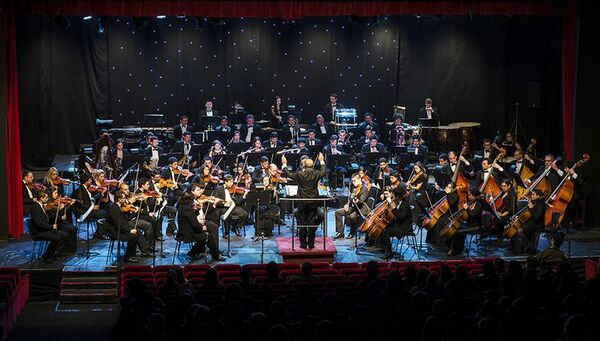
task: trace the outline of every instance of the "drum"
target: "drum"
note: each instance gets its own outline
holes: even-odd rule
[[[460,138],[459,127],[451,126],[439,126],[435,134],[436,138],[436,145],[439,150],[455,150],[460,144]]]
[[[480,135],[481,124],[476,122],[456,122],[451,124],[448,126],[458,127],[459,131],[460,141],[463,142],[467,141],[470,146],[474,146],[478,144]]]

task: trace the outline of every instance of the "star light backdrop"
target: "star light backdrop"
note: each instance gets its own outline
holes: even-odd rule
[[[144,113],[161,112],[166,114],[170,124],[176,124],[178,114],[187,114],[194,122],[206,99],[212,99],[220,112],[229,112],[234,100],[240,101],[250,113],[267,112],[276,94],[304,111],[304,124],[314,121],[312,113],[322,111],[330,92],[337,92],[344,106],[356,108],[359,113],[373,112],[377,121],[391,121],[392,105],[406,105],[408,122],[415,122],[417,111],[426,97],[432,97],[440,112],[443,124],[459,121],[482,122],[482,135],[489,136],[509,128],[514,117],[515,102],[521,102],[521,123],[530,135],[537,135],[541,150],[559,151],[561,142],[560,87],[560,19],[550,17],[431,17],[404,16],[369,18],[335,17],[331,18],[309,18],[293,21],[240,18],[220,20],[170,17],[141,19],[108,17],[102,19],[102,30],[99,30],[99,18],[70,17],[71,26],[65,29],[57,26],[52,17],[21,16],[17,24],[20,100],[24,164],[30,167],[42,167],[50,164],[55,154],[77,153],[79,144],[93,142],[97,133],[95,118],[113,118],[116,126],[140,123]],[[540,82],[542,109],[527,110],[527,82]]]

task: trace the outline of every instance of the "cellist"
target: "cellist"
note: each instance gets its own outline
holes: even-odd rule
[[[394,215],[394,219],[382,232],[379,239],[384,252],[383,259],[387,260],[393,257],[391,238],[393,237],[402,238],[412,231],[412,216],[410,206],[406,197],[407,193],[403,187],[392,188],[388,186],[384,190],[384,200],[387,200]]]
[[[543,196],[543,192],[539,189],[535,189],[529,193],[530,199],[527,206],[524,210],[528,209],[531,213],[531,216],[511,239],[511,244],[512,252],[516,254],[526,253],[531,254],[536,253],[536,243],[541,229],[544,223],[544,217],[546,205]],[[518,216],[519,212],[514,217]]]
[[[514,156],[515,160],[511,162],[509,168],[511,173],[514,177],[519,179],[523,182],[528,179],[533,175],[536,170],[536,164],[534,160],[526,153],[525,153],[520,149],[515,149]],[[518,195],[519,200],[526,190],[526,188],[521,187],[518,181],[515,181],[515,189]]]
[[[448,205],[449,209],[438,219],[438,221],[432,229],[427,230],[426,242],[435,244],[439,245],[443,244],[439,233],[441,227],[445,225],[448,221],[448,217],[454,213],[458,210],[459,197],[457,192],[455,189],[455,185],[452,181],[446,184],[444,190],[445,196],[437,202],[440,203],[444,200],[447,200]],[[433,205],[433,209],[429,211],[430,216],[433,213],[432,210],[435,210],[437,205]]]
[[[473,229],[479,229],[481,225],[481,217],[483,209],[485,205],[480,192],[475,188],[471,188],[468,193],[468,201],[462,205],[462,209],[466,211],[468,217],[464,223],[466,229],[472,230]],[[459,229],[450,237],[445,241],[449,249],[447,256],[454,256],[462,254],[464,248],[465,234],[464,230]]]
[[[497,219],[492,233],[496,233],[501,235],[507,222],[509,221],[511,216],[513,216],[516,211],[517,205],[516,192],[515,192],[510,179],[505,179],[500,183],[501,192],[498,198],[493,198],[490,195],[488,198],[491,208]],[[498,202],[500,198],[501,202],[500,208],[495,206],[494,202]]]
[[[540,167],[536,173],[529,179],[524,180],[524,183],[528,186],[533,183],[550,167],[549,171],[544,175],[550,184],[552,192],[554,191],[561,181],[564,174],[563,170],[559,168],[555,161],[555,157],[551,154],[547,154],[544,158],[544,167]]]

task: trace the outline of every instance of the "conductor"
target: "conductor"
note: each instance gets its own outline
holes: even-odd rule
[[[309,158],[302,160],[302,166],[300,171],[293,172],[288,169],[287,160],[284,154],[281,159],[283,175],[288,178],[295,180],[298,184],[298,198],[315,198],[319,197],[318,186],[319,181],[326,175],[325,159],[323,154],[319,153],[317,157],[320,163],[320,170],[315,170],[315,164],[313,160]],[[298,204],[297,215],[298,225],[317,225],[322,221],[324,214],[318,202],[303,202]],[[315,235],[316,227],[300,227],[299,231],[300,247],[304,249],[310,249],[314,248]]]

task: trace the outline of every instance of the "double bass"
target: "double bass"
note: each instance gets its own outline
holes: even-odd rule
[[[494,178],[490,174],[486,180],[482,184],[478,190],[481,193],[487,196],[490,196],[494,198],[494,204],[497,206],[502,206],[502,200],[500,195],[501,189],[499,185]],[[490,169],[492,169],[494,164],[496,164],[506,153],[506,149],[502,148],[499,148],[500,152],[499,153],[494,160]]]
[[[529,179],[535,175],[527,165],[523,161],[522,167],[518,175],[523,181]],[[523,187],[515,180],[513,180],[513,186],[517,195],[517,200],[521,200],[521,198],[526,197],[526,192],[527,194],[528,189],[527,187]],[[524,154],[524,159],[528,154],[530,158],[532,153],[535,149],[535,146],[537,142],[536,139],[532,138],[528,147]],[[546,188],[540,188],[547,196]],[[547,182],[543,184],[547,186]]]
[[[563,219],[566,208],[572,199],[574,192],[574,183],[571,179],[572,175],[570,172],[567,172],[559,184],[546,201],[548,207],[545,214],[544,224],[547,226],[552,226],[552,223],[556,223],[554,227],[558,228]],[[589,161],[590,157],[588,153],[583,154],[583,158],[576,163],[571,169],[574,170],[583,164]],[[557,215],[556,221],[553,221],[553,215]]]
[[[469,183],[462,173],[459,171],[461,162],[461,158],[466,152],[468,148],[468,143],[469,142],[465,141],[462,148],[461,152],[458,158],[457,166],[452,177],[452,181],[457,189],[459,197],[459,208],[467,201],[467,197],[469,189]]]

